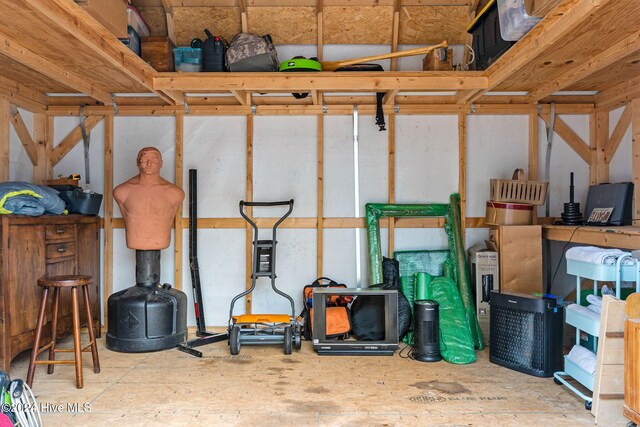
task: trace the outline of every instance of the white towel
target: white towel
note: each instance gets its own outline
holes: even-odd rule
[[[595,373],[596,363],[596,354],[585,348],[579,345],[574,345],[573,347],[567,356],[567,358],[587,372],[588,374],[592,375]]]
[[[601,315],[602,306],[600,305],[591,304],[587,306],[587,308],[597,314]]]
[[[628,253],[618,249],[607,249],[591,246],[577,246],[566,251],[566,259],[597,264],[611,265],[615,265],[617,258]],[[635,263],[634,259],[629,257],[624,259],[622,262],[623,265],[631,265]]]
[[[592,320],[596,321],[600,321],[601,316],[593,311],[588,309],[589,308],[573,303],[575,304],[571,304],[565,309],[569,310],[574,311]]]
[[[591,304],[599,306],[602,306],[602,297],[591,294],[588,294],[586,298],[587,302],[588,302]]]

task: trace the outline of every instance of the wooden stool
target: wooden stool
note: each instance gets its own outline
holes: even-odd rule
[[[91,350],[92,355],[94,372],[99,373],[100,369],[92,316],[88,292],[88,287],[92,282],[92,277],[87,275],[68,275],[62,276],[45,277],[38,280],[37,284],[43,289],[35,338],[27,375],[27,383],[31,388],[36,365],[41,364],[48,365],[48,375],[53,373],[55,364],[75,364],[77,389],[83,389],[82,352]],[[71,288],[74,349],[56,349],[57,327],[60,288]],[[50,288],[54,288],[54,304],[52,316],[52,323],[51,342],[39,348],[45,317],[45,311]],[[80,315],[78,299],[78,287],[82,288],[86,311],[88,332],[90,343],[85,348],[81,348],[80,331]],[[55,360],[55,352],[74,352],[74,360]],[[48,360],[37,360],[38,355],[46,349],[50,350]]]

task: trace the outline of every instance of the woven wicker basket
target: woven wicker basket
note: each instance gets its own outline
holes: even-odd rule
[[[512,180],[506,179],[490,179],[490,200],[498,202],[506,202],[530,204],[537,205],[541,205],[545,203],[548,185],[546,182],[527,181],[523,169],[515,169]]]

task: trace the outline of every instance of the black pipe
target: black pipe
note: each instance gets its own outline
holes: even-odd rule
[[[194,305],[197,328],[196,335],[201,336],[206,333],[206,326],[201,286],[197,253],[197,169],[189,169],[189,254],[191,278],[194,300]]]
[[[149,287],[159,284],[160,278],[160,250],[136,250],[136,284],[140,286]]]

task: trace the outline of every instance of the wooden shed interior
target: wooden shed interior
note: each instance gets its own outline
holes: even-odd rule
[[[365,229],[364,217],[328,216],[324,211],[324,125],[328,116],[375,115],[377,92],[384,92],[383,105],[388,127],[387,172],[387,203],[396,203],[395,127],[399,116],[452,116],[457,119],[458,179],[462,230],[489,228],[484,217],[467,214],[467,166],[476,159],[467,156],[468,122],[474,116],[527,116],[528,124],[526,173],[530,181],[542,181],[538,121],[551,128],[588,167],[589,185],[610,182],[612,158],[631,129],[631,180],[634,184],[632,226],[599,228],[553,225],[558,215],[537,213],[543,239],[632,250],[640,248],[640,103],[640,2],[633,0],[540,0],[540,22],[485,70],[426,71],[403,68],[400,59],[387,60],[384,72],[216,73],[157,72],[74,0],[0,0],[0,182],[12,180],[11,131],[16,134],[33,168],[31,183],[42,184],[55,176],[54,170],[82,141],[82,126],[74,127],[56,143],[54,124],[57,119],[82,116],[87,132],[104,125],[104,201],[98,224],[103,239],[99,255],[97,306],[103,305],[101,323],[104,331],[108,322],[106,304],[114,289],[114,231],[124,229],[124,220],[114,213],[114,151],[120,146],[114,135],[114,119],[125,117],[175,117],[175,185],[185,188],[185,119],[189,117],[240,116],[246,119],[245,200],[254,201],[254,120],[261,116],[316,117],[316,215],[287,218],[282,228],[315,230],[315,278],[327,274],[323,249],[325,229]],[[499,382],[486,354],[479,356],[480,380],[473,378],[475,365],[467,366],[453,377],[440,365],[432,383],[423,382],[385,360],[366,361],[364,369],[355,367],[362,359],[347,359],[352,368],[390,373],[373,381],[374,388],[396,380],[395,394],[408,384],[427,393],[399,403],[398,416],[365,407],[361,399],[370,398],[384,406],[387,394],[342,391],[343,398],[325,397],[331,386],[327,379],[305,388],[305,407],[288,417],[283,414],[304,405],[289,392],[279,394],[289,406],[269,401],[274,407],[265,411],[227,410],[252,396],[236,391],[208,417],[203,409],[186,414],[168,406],[157,411],[143,405],[152,415],[124,412],[127,425],[154,425],[166,417],[167,425],[219,424],[232,425],[341,425],[354,423],[400,425],[513,425],[527,421],[533,425],[591,425],[592,417],[581,408],[581,400],[559,387],[545,397],[549,382],[536,379],[520,388],[531,387],[531,396],[511,385],[522,377],[510,371]],[[186,46],[207,27],[229,40],[240,31],[271,35],[275,45],[312,52],[320,60],[339,60],[334,47],[375,45],[387,52],[399,52],[409,47],[435,45],[445,40],[467,59],[471,36],[466,30],[487,1],[475,0],[131,0],[149,26],[152,36],[168,37],[176,46]],[[233,389],[235,374],[247,390],[256,379],[242,370],[242,363],[260,363],[259,369],[279,371],[258,387],[261,392],[268,382],[296,388],[295,367],[281,357],[270,369],[267,350],[248,353],[247,358],[226,358],[214,347],[198,363],[198,370],[217,362],[216,369],[231,368],[221,385]],[[146,382],[145,359],[169,371],[173,366],[191,381],[198,382],[197,374],[189,372],[190,358],[166,354],[136,355],[133,363],[120,353],[104,369],[131,366],[132,381],[111,374],[102,386],[123,392],[134,381]],[[225,215],[198,217],[197,229],[233,229],[245,232],[244,289],[251,285],[252,230],[242,218]],[[185,290],[187,214],[182,206],[175,217],[171,271],[175,288]],[[396,229],[443,228],[444,218],[382,218],[388,253],[394,253]],[[93,387],[80,398],[58,391],[59,383],[38,372],[43,401],[95,401],[101,394]],[[470,407],[449,407],[430,414],[441,392],[458,405],[456,397],[482,394],[486,380],[500,392],[488,393],[480,400],[498,400],[483,408],[474,396]],[[32,330],[0,344],[4,367],[8,372],[13,356],[31,347]],[[64,413],[45,413],[52,426],[78,421],[90,426],[89,412]],[[341,360],[312,359],[313,350],[304,348],[305,357],[315,365],[304,370],[342,370]],[[571,127],[566,116],[588,116],[588,137]],[[209,401],[181,386],[173,391],[184,405],[187,394],[206,407]],[[618,391],[603,394],[599,415],[624,396]],[[470,390],[442,392],[442,384],[456,384],[470,381]],[[116,418],[103,409],[93,421],[98,425],[113,423]],[[528,402],[498,404],[511,392]],[[260,227],[272,227],[278,218],[264,217],[255,220]],[[12,369],[20,374],[28,362],[22,356],[15,361]],[[538,412],[523,407],[536,401],[542,399],[544,408]],[[362,388],[373,386],[358,376],[350,385]],[[324,405],[308,403],[314,393],[323,395]],[[610,113],[620,109],[619,121],[610,123]],[[4,249],[0,275],[10,261]],[[9,303],[1,291],[0,302],[5,313]],[[310,93],[308,97],[296,100],[290,93]],[[251,314],[253,301],[247,296],[245,308]],[[127,406],[126,401],[114,399],[107,404]],[[8,224],[1,237],[9,244]],[[419,409],[411,406],[417,402],[428,403]],[[219,393],[199,383],[207,393]],[[157,403],[163,396],[151,394]],[[308,385],[315,379],[303,376]],[[109,354],[101,344],[101,354]]]

